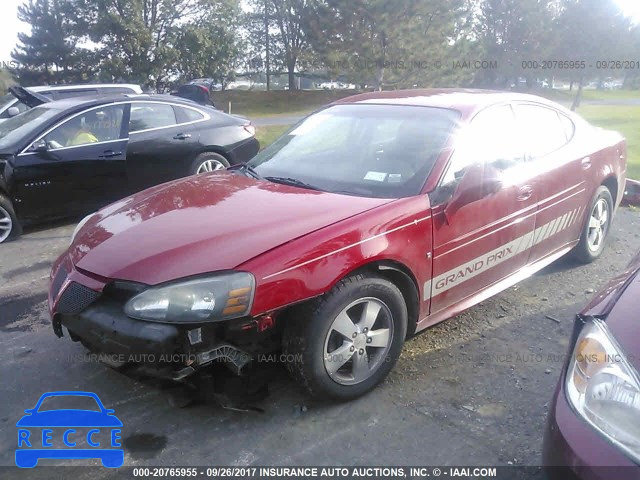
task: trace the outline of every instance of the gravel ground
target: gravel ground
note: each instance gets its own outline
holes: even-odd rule
[[[46,311],[46,280],[51,263],[65,247],[75,224],[59,224],[28,231],[20,240],[0,246],[0,377],[3,381],[0,409],[0,465],[13,465],[17,421],[45,390],[93,390],[122,421],[126,465],[442,465],[540,465],[541,442],[547,408],[563,362],[574,315],[607,280],[621,270],[640,248],[640,216],[637,210],[621,209],[615,218],[608,246],[602,258],[588,266],[577,265],[565,257],[522,283],[408,341],[400,361],[385,383],[365,397],[346,404],[329,404],[312,401],[276,365],[269,396],[256,404],[264,413],[230,411],[212,403],[181,409],[169,407],[165,392],[117,373],[87,357],[80,345],[53,335]],[[3,470],[10,476],[26,478],[25,471]],[[533,469],[530,478],[539,478],[540,472]]]

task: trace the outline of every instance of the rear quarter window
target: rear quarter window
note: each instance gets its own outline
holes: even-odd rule
[[[174,106],[175,111],[178,123],[186,123],[193,122],[201,120],[205,118],[203,114],[196,110],[184,107]]]

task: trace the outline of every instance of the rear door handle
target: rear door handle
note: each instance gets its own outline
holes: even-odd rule
[[[109,158],[116,157],[122,155],[122,152],[115,152],[112,150],[107,150],[103,152],[103,154],[98,156],[98,158]]]
[[[191,138],[192,135],[191,134],[187,134],[181,133],[174,136],[173,139],[180,140],[184,140],[190,138]]]
[[[581,164],[582,168],[586,170],[590,168],[592,164],[591,159],[590,157],[587,157],[581,160]]]
[[[534,191],[532,187],[528,185],[527,185],[520,188],[518,193],[517,200],[520,201],[525,201],[531,198],[533,194]]]

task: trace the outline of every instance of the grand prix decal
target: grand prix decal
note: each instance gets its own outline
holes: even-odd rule
[[[442,274],[432,279],[431,286],[428,281],[425,287],[425,299],[431,291],[431,298],[439,295],[484,272],[530,249],[573,225],[581,218],[584,208],[581,207],[554,219],[530,232],[512,241]]]

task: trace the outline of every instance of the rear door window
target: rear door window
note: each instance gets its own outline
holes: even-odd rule
[[[561,121],[559,114],[553,109],[538,105],[526,104],[519,104],[515,106],[517,119],[521,129],[527,152],[529,159],[536,159],[544,157],[558,150],[568,143],[568,137],[573,136],[573,123],[568,119],[571,125]]]
[[[145,102],[136,103],[131,104],[131,110],[129,130],[132,133],[152,129],[172,126],[177,124],[176,114],[172,106],[168,104]]]

